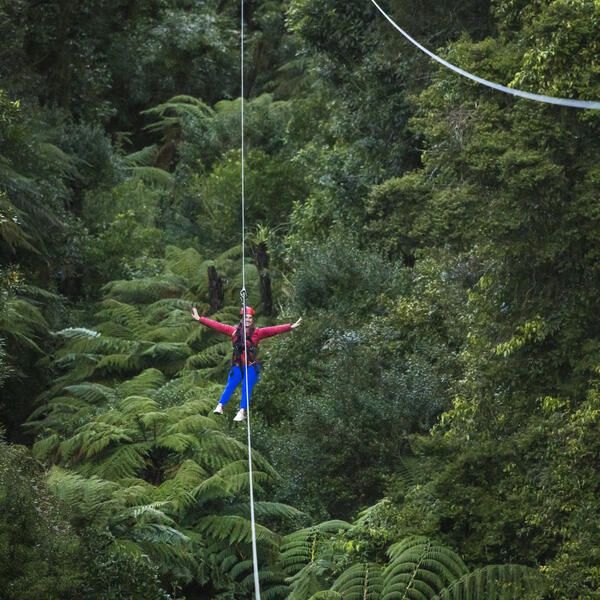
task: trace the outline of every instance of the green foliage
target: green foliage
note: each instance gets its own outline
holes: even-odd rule
[[[44,597],[53,600],[65,600],[84,597],[96,600],[107,600],[116,594],[133,599],[168,599],[167,595],[160,589],[156,572],[145,558],[120,551],[111,545],[113,541],[104,529],[78,531],[74,518],[47,488],[42,471],[24,448],[10,446],[0,440],[0,473],[2,477],[0,488],[0,503],[2,518],[0,522],[0,551],[1,559],[0,594],[8,600],[25,600]]]
[[[388,546],[384,565],[369,559],[367,554],[357,553],[355,542],[363,533],[371,532],[376,519],[367,525],[363,522],[340,528],[337,536],[318,536],[321,527],[332,532],[330,524],[325,523],[320,526],[290,534],[282,550],[282,561],[293,568],[294,575],[289,577],[290,589],[288,600],[304,597],[314,599],[325,598],[388,600],[395,598],[440,600],[444,598],[482,599],[519,598],[524,594],[533,594],[532,599],[544,591],[544,580],[537,570],[516,565],[496,565],[470,571],[460,557],[450,549],[420,536],[410,536]],[[306,563],[301,569],[299,562]]]
[[[256,493],[270,502],[257,501],[260,575],[265,598],[510,597],[586,600],[598,597],[597,459],[599,333],[598,322],[598,115],[534,104],[479,87],[436,66],[394,31],[369,3],[333,0],[246,3],[246,201],[250,256],[264,241],[270,252],[271,265],[246,265],[251,303],[256,305],[268,277],[277,313],[305,317],[300,328],[263,348],[266,364],[253,415]],[[239,8],[232,3],[179,0],[66,2],[40,7],[28,0],[0,4],[2,50],[0,108],[0,416],[13,440],[27,414],[36,456],[56,465],[49,478],[54,493],[69,503],[73,519],[68,527],[45,488],[38,493],[66,540],[60,571],[44,565],[36,597],[110,597],[166,597],[157,584],[157,571],[174,594],[230,600],[252,596],[244,432],[209,415],[224,380],[230,343],[191,321],[190,305],[227,323],[238,321],[240,281],[240,190]],[[448,60],[483,77],[538,92],[581,98],[598,98],[598,5],[580,0],[468,2],[400,0],[384,7],[401,26]],[[52,527],[42,520],[44,543],[17,546],[27,566],[57,547]],[[334,522],[314,526],[283,500],[324,518],[360,514],[353,527]],[[26,515],[35,510],[22,491],[4,495]],[[536,574],[512,563],[539,566],[550,586],[537,592]],[[458,549],[471,570],[461,567],[449,547]],[[23,518],[24,531],[36,529],[35,519]]]
[[[199,275],[206,277],[206,265],[215,265],[231,278],[232,285],[239,286],[238,248],[210,261],[203,261],[195,250],[168,249],[163,272],[155,277],[110,283],[105,289],[107,295],[98,312],[96,329],[68,328],[57,333],[61,343],[55,354],[54,368],[62,372],[30,418],[28,428],[38,436],[32,451],[37,458],[57,464],[47,479],[54,494],[73,508],[72,517],[78,525],[110,532],[112,552],[125,551],[138,559],[145,556],[171,587],[211,584],[221,590],[237,588],[242,597],[248,596],[252,587],[246,560],[252,543],[248,507],[248,466],[246,445],[226,422],[210,414],[222,386],[209,382],[213,372],[223,381],[225,354],[221,340],[191,320],[190,305],[196,305],[194,284],[204,298],[208,290]],[[276,473],[257,450],[253,455],[257,524],[256,529],[261,561],[261,575],[268,596],[280,597],[284,574],[269,569],[278,553],[279,539],[276,528],[304,517],[299,511],[277,502],[260,502],[258,495],[275,481]],[[228,304],[216,318],[237,320],[238,306]],[[248,279],[248,292],[256,293],[256,283]],[[235,298],[231,288],[225,297]]]
[[[308,245],[300,256],[294,281],[295,307],[298,313],[310,316],[291,338],[281,338],[260,388],[262,411],[272,427],[259,441],[274,454],[276,467],[284,473],[282,492],[286,500],[310,512],[326,516],[346,516],[376,501],[383,492],[388,476],[399,473],[403,467],[397,458],[410,454],[409,435],[425,432],[450,402],[445,386],[440,381],[436,369],[452,367],[458,371],[457,358],[448,352],[448,343],[458,345],[461,341],[456,332],[447,330],[442,315],[450,309],[456,310],[460,302],[460,280],[452,282],[456,295],[448,304],[434,311],[429,301],[437,298],[441,287],[450,282],[430,281],[434,270],[429,262],[423,261],[414,277],[371,251],[359,250],[351,238],[332,237],[326,246]],[[423,307],[408,307],[413,295],[422,297]],[[397,307],[388,299],[397,296]],[[425,348],[422,339],[425,335],[428,343]]]

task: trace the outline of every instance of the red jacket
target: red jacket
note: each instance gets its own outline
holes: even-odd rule
[[[251,342],[256,349],[260,340],[266,338],[283,333],[291,331],[291,324],[281,325],[261,328],[255,327],[252,335],[247,341]],[[199,322],[206,326],[211,328],[221,333],[229,336],[235,341],[237,326],[230,326],[204,317],[200,317]],[[242,365],[244,360],[244,354],[242,354],[241,359]],[[249,364],[259,363],[256,359],[255,361]]]

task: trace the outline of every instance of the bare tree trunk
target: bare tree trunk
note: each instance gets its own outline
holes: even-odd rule
[[[272,291],[269,270],[270,258],[267,247],[265,242],[260,242],[255,248],[255,256],[256,264],[259,275],[259,287],[261,302],[261,307],[262,313],[266,316],[274,316]]]
[[[209,266],[208,269],[209,291],[209,301],[211,314],[217,312],[224,306],[224,301],[223,280],[218,274],[214,266]]]

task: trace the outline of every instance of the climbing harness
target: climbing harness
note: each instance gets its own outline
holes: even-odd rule
[[[256,364],[257,354],[257,346],[252,340],[255,330],[252,326],[246,333],[247,337],[245,345],[244,342],[244,335],[242,327],[238,327],[233,342],[232,366],[238,365],[237,366],[242,367],[247,360],[249,366]]]
[[[394,28],[398,31],[415,46],[433,59],[455,72],[480,84],[505,93],[543,103],[573,107],[577,108],[599,110],[600,106],[600,101],[586,101],[562,98],[531,93],[512,88],[486,80],[457,67],[428,50],[397,25],[384,11],[375,0],[371,0],[372,3]]]
[[[250,407],[248,383],[248,348],[247,344],[248,338],[245,317],[247,313],[247,297],[245,273],[245,163],[244,140],[244,11],[244,0],[240,0],[241,27],[240,32],[240,45],[241,65],[240,69],[241,143],[241,218],[242,240],[242,287],[240,294],[243,306],[242,320],[243,338],[243,349],[245,353],[244,368],[244,381],[246,396],[248,400],[246,409],[249,477],[250,508],[252,547],[253,571],[255,594],[255,600],[260,600],[260,587],[258,569],[253,484],[253,470],[251,436],[250,419]]]

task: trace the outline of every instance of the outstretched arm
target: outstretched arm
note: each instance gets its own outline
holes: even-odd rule
[[[262,339],[276,335],[282,333],[288,332],[292,329],[298,327],[302,319],[303,318],[299,318],[294,324],[288,324],[276,326],[268,327],[261,328],[257,330],[258,335],[258,339]]]
[[[236,331],[236,327],[227,325],[207,318],[199,315],[197,309],[193,306],[192,311],[192,317],[200,323],[217,331],[220,333],[230,336]]]

